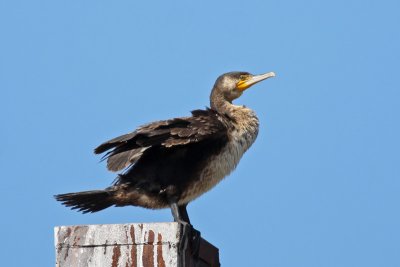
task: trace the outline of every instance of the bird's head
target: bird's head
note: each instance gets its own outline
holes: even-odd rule
[[[242,95],[244,91],[253,85],[268,78],[276,76],[274,72],[269,72],[264,74],[258,75],[254,75],[247,72],[230,72],[222,75],[216,80],[213,90],[211,94],[212,99],[214,94],[214,96],[221,96],[227,101],[231,102]]]

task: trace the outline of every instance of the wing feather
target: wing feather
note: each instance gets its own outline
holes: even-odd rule
[[[108,159],[107,168],[112,171],[118,171],[127,167],[135,163],[148,149],[155,148],[160,146],[169,147],[186,145],[191,143],[195,143],[220,137],[227,134],[227,126],[223,117],[215,111],[211,109],[205,110],[194,110],[191,117],[178,118],[167,120],[154,122],[140,127],[132,132],[112,139],[102,144],[95,149],[95,153],[98,154],[108,151],[104,157]]]
[[[141,157],[143,153],[149,147],[146,147],[142,148],[134,149],[122,152],[108,157],[107,163],[107,167],[110,171],[114,171],[115,172],[125,168],[135,163]]]

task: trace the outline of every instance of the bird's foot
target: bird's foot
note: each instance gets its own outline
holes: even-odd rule
[[[192,227],[191,240],[191,250],[192,256],[196,258],[197,259],[199,255],[200,244],[201,240],[201,235],[200,231],[197,230]]]
[[[181,229],[180,244],[179,250],[184,253],[188,249],[190,249],[191,253],[191,257],[192,256],[196,258],[198,257],[200,245],[201,235],[200,231],[194,229],[192,225],[184,221],[177,221],[180,225]]]
[[[186,253],[187,249],[190,249],[192,257],[198,257],[200,245],[201,236],[199,231],[193,228],[194,227],[190,224],[190,220],[186,208],[187,204],[178,206],[176,201],[172,201],[170,205],[172,214],[174,218],[174,221],[179,223],[180,227],[180,240],[179,251],[183,259],[187,258],[186,257]],[[185,260],[182,261],[185,262]],[[184,266],[186,265],[181,265]]]

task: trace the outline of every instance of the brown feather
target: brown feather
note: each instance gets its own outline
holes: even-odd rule
[[[147,148],[147,147],[143,148],[142,148],[130,150],[113,155],[108,158],[107,162],[107,166],[108,170],[115,172],[116,172],[125,168],[132,164],[136,163],[137,160],[141,157],[143,153]]]
[[[194,110],[191,117],[186,117],[154,122],[149,124],[143,125],[133,132],[112,139],[102,144],[95,149],[96,154],[110,151],[103,157],[108,159],[108,169],[112,171],[118,171],[128,167],[135,163],[145,152],[144,148],[163,146],[169,148],[175,146],[180,146],[198,142],[209,139],[215,139],[226,134],[227,128],[219,117],[220,115],[212,109],[205,110]]]

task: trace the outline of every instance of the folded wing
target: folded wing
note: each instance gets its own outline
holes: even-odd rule
[[[205,110],[198,110],[192,111],[192,117],[175,118],[168,120],[154,122],[140,127],[131,133],[120,136],[103,143],[93,151],[97,154],[107,152],[103,158],[107,158],[107,166],[110,171],[119,171],[135,163],[147,150],[156,148],[162,146],[168,148],[177,146],[181,146],[223,137],[227,135],[227,127],[222,117],[218,113],[210,109]]]

